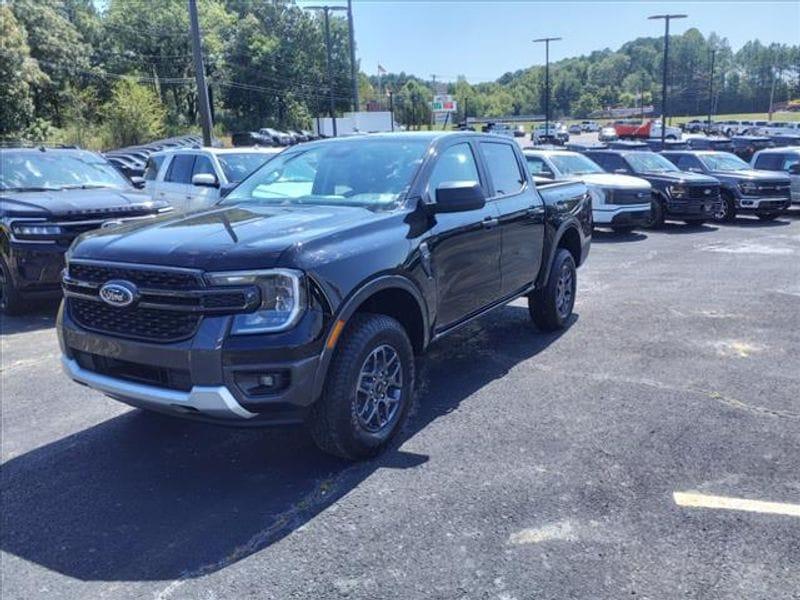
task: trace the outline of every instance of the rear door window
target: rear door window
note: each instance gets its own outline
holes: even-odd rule
[[[187,184],[191,183],[192,172],[195,159],[195,156],[191,154],[179,154],[174,157],[164,180],[172,183]]]
[[[521,191],[526,180],[519,167],[514,150],[509,144],[492,142],[480,142],[480,147],[486,162],[487,168],[491,177],[496,196],[504,196],[516,194]]]
[[[159,171],[164,161],[165,157],[163,156],[150,156],[147,161],[144,173],[144,179],[150,181],[156,180]]]

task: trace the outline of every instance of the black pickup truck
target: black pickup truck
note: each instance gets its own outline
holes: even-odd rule
[[[718,179],[701,174],[682,171],[667,159],[660,155],[651,151],[591,150],[584,153],[601,166],[606,172],[633,175],[644,179],[651,183],[653,191],[649,226],[655,228],[662,226],[665,220],[680,220],[691,225],[699,225],[712,218],[719,212],[721,203],[720,186]]]
[[[532,319],[542,330],[555,330],[569,323],[576,294],[576,268],[587,258],[591,237],[591,204],[583,184],[570,182],[536,190],[516,142],[499,136],[457,132],[380,134],[316,141],[294,147],[274,157],[208,211],[85,234],[72,246],[64,279],[65,300],[57,318],[64,368],[71,378],[134,406],[223,424],[272,425],[306,422],[321,449],[350,459],[374,455],[386,445],[405,419],[414,388],[414,354],[475,318],[520,296],[528,296]]]
[[[11,314],[23,311],[32,299],[61,297],[61,273],[64,267],[64,252],[79,234],[102,226],[133,219],[148,219],[171,209],[166,203],[150,201],[149,196],[137,190],[108,161],[98,154],[78,149],[41,148],[0,148],[0,312]]]
[[[791,205],[791,179],[782,173],[754,169],[740,158],[728,152],[710,151],[690,151],[674,152],[670,151],[662,154],[683,171],[711,175],[720,182],[722,199],[719,210],[714,216],[715,221],[730,222],[735,220],[738,213],[750,213],[765,221],[773,220]]]

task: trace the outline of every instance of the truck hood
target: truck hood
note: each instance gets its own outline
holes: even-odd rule
[[[379,214],[362,207],[313,205],[288,207],[232,205],[178,216],[160,218],[156,222],[132,224],[110,229],[97,230],[82,235],[73,246],[69,257],[215,270],[227,270],[275,267],[282,254],[291,247],[299,247],[320,237],[339,235],[356,226],[375,221]]]
[[[695,185],[713,185],[718,184],[718,180],[712,177],[702,174],[681,171],[677,172],[653,172],[643,173],[642,176],[646,177],[650,180],[659,180],[668,183]]]
[[[642,178],[619,174],[605,173],[582,174],[580,178],[587,184],[609,189],[645,189],[649,190],[651,187],[650,183]]]
[[[59,191],[33,192],[0,191],[0,212],[5,216],[15,217],[60,218],[73,218],[83,216],[107,216],[111,218],[119,214],[138,211],[145,212],[154,211],[167,205],[163,202],[153,201],[146,193],[135,190],[122,190],[111,188],[99,188],[97,189],[72,189]]]
[[[716,178],[742,182],[746,181],[779,183],[790,184],[790,178],[783,172],[768,171],[751,169],[737,171],[713,171],[709,173]]]

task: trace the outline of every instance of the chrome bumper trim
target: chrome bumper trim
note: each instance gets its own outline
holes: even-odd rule
[[[188,392],[166,389],[122,380],[83,369],[74,359],[62,357],[62,366],[67,375],[72,379],[135,406],[179,414],[190,414],[195,412],[212,417],[226,419],[247,419],[257,416],[238,403],[226,386],[195,386]]]

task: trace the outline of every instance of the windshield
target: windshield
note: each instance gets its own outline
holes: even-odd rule
[[[75,188],[127,188],[131,186],[113,166],[96,155],[88,152],[38,151],[26,151],[22,152],[0,152],[0,190],[57,190]]]
[[[354,140],[335,140],[298,152],[282,153],[263,166],[225,198],[224,204],[255,202],[266,204],[332,204],[379,207],[395,204],[408,189],[413,175],[423,160],[428,140],[358,138]]]
[[[265,153],[237,153],[233,154],[219,154],[217,158],[224,173],[229,182],[237,182],[241,181],[269,160],[273,155]]]
[[[564,175],[579,175],[604,172],[602,168],[590,159],[580,154],[566,155],[551,155],[550,159],[557,169]]]
[[[749,170],[750,168],[747,163],[737,156],[726,152],[713,153],[715,154],[700,155],[699,157],[702,163],[711,171],[734,171]]]
[[[624,156],[635,172],[641,173],[652,172],[671,172],[678,171],[678,168],[672,163],[661,155],[652,152],[643,151],[639,152],[630,152]]]

